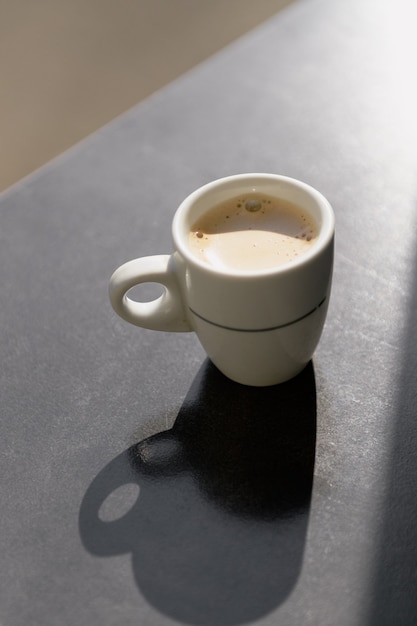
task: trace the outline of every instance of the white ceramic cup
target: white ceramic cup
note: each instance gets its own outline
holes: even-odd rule
[[[194,331],[211,360],[230,379],[246,385],[267,386],[283,382],[297,375],[311,359],[321,335],[329,302],[333,264],[334,214],[329,202],[316,190],[304,183],[287,177],[269,174],[241,174],[220,179],[205,185],[192,193],[181,203],[174,217],[172,228],[174,251],[171,255],[150,256],[129,261],[117,269],[111,277],[109,289],[111,303],[115,311],[128,322],[148,329],[177,332]],[[217,269],[196,257],[191,251],[188,244],[189,232],[199,216],[220,202],[236,196],[257,192],[293,202],[312,216],[318,227],[318,236],[313,245],[297,259],[271,269],[245,271]],[[135,286],[147,282],[161,284],[164,289],[161,296],[150,302],[138,302],[129,298],[128,291]]]

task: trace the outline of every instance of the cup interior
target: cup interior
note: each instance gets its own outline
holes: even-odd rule
[[[188,240],[190,231],[198,218],[217,205],[234,197],[257,193],[278,198],[293,203],[309,214],[317,225],[318,233],[317,239],[309,251],[301,257],[300,261],[316,253],[318,249],[326,245],[333,235],[334,227],[334,217],[332,209],[329,203],[322,194],[307,184],[288,177],[270,174],[243,174],[220,179],[207,184],[193,192],[182,202],[175,215],[173,223],[173,235],[176,246],[186,257],[193,256],[193,261],[197,261],[189,249]]]

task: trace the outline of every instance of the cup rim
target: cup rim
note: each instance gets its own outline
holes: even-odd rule
[[[267,276],[287,273],[307,264],[324,250],[331,242],[334,235],[335,225],[335,218],[332,206],[323,194],[308,184],[294,178],[283,175],[266,173],[244,173],[224,177],[214,180],[201,186],[186,197],[181,203],[174,216],[172,224],[172,234],[176,250],[192,264],[211,274],[246,278],[251,277]],[[275,267],[260,269],[239,269],[235,268],[219,269],[196,257],[190,250],[185,240],[185,232],[189,233],[189,227],[185,228],[184,221],[192,207],[205,196],[221,188],[232,188],[236,185],[236,194],[240,193],[243,186],[249,191],[255,191],[257,186],[274,183],[294,187],[313,198],[320,208],[322,222],[317,240],[311,248],[298,258]]]

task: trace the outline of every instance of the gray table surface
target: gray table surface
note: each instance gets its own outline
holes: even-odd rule
[[[417,161],[415,43],[411,2],[380,0],[301,0],[0,196],[1,376],[0,626],[147,625],[187,624],[225,626],[255,622],[265,625],[409,625],[417,623],[417,395],[417,271],[416,248]],[[169,334],[140,330],[118,319],[108,303],[107,284],[112,271],[128,258],[171,251],[170,222],[176,207],[189,192],[216,177],[247,171],[275,172],[299,178],[318,188],[334,206],[338,226],[333,292],[326,327],[312,365],[290,384],[257,391],[230,383],[213,369],[193,334]]]

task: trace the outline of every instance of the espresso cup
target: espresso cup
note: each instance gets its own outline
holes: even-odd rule
[[[311,359],[321,336],[329,303],[332,275],[334,236],[334,215],[331,206],[321,193],[304,183],[288,177],[269,174],[241,174],[220,179],[205,185],[193,192],[181,203],[174,216],[172,230],[174,250],[172,254],[143,257],[127,262],[116,270],[110,280],[109,291],[112,307],[121,317],[134,325],[153,330],[180,332],[194,331],[211,360],[223,374],[242,385],[267,386],[281,383],[297,375]],[[316,236],[303,252],[288,261],[272,267],[232,267],[210,263],[196,254],[190,242],[190,235],[198,222],[213,208],[234,198],[246,198],[255,196],[290,203],[294,210],[312,219],[316,228]],[[129,297],[129,290],[142,283],[159,283],[163,288],[163,294],[151,302],[139,302]]]

